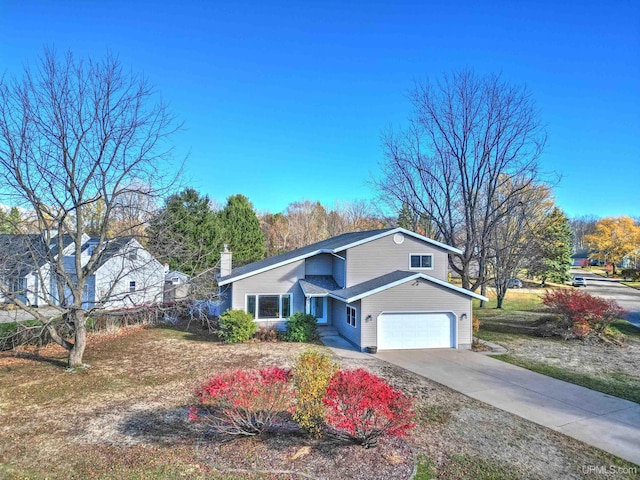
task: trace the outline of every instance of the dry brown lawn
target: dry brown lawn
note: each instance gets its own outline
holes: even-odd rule
[[[631,471],[632,465],[596,449],[542,427],[476,401],[402,369],[374,359],[341,361],[342,368],[367,368],[415,398],[419,421],[411,436],[405,440],[384,440],[377,449],[366,450],[356,445],[310,439],[296,431],[273,433],[260,438],[240,439],[218,438],[187,421],[187,406],[193,402],[192,390],[209,376],[227,369],[278,365],[290,368],[309,344],[261,343],[226,345],[211,341],[205,336],[172,328],[132,328],[108,334],[93,335],[85,359],[92,367],[79,373],[65,373],[63,351],[51,345],[36,352],[25,350],[17,354],[5,353],[0,357],[0,478],[32,479],[265,478],[374,479],[407,478],[417,472],[416,478],[583,478],[586,467],[614,465]],[[623,473],[615,478],[633,478]]]

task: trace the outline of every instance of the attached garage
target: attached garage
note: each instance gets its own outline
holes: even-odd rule
[[[382,312],[377,319],[377,345],[379,350],[441,348],[456,348],[456,318],[454,314],[449,312]]]

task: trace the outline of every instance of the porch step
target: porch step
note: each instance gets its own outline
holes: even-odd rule
[[[320,338],[326,337],[327,336],[339,336],[339,332],[332,326],[318,326],[318,334]]]

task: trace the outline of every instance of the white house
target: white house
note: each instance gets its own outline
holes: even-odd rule
[[[164,281],[164,267],[132,237],[123,237],[105,241],[97,258],[97,267],[94,272],[87,280],[82,300],[84,308],[122,308],[162,302]],[[4,267],[1,273],[5,288],[26,303],[34,306],[49,305],[60,305],[63,299],[71,294],[69,288],[65,289],[64,296],[58,293],[56,277],[51,274],[52,266],[47,259],[47,249],[51,258],[58,259],[58,250],[62,247],[62,264],[66,273],[74,279],[76,270],[75,244],[68,235],[53,239],[48,250],[40,235],[0,235],[0,262]],[[85,267],[99,244],[99,239],[83,235],[80,266]],[[7,297],[0,292],[0,301],[8,301]]]

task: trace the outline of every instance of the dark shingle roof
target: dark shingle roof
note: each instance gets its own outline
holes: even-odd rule
[[[60,237],[57,236],[50,239],[49,247],[50,253],[52,258],[58,255],[59,248],[61,244],[63,250],[74,242],[73,238],[68,234],[63,234],[61,238],[63,242],[60,242]]]
[[[465,295],[487,301],[487,298],[474,292],[466,290],[440,279],[435,278],[421,272],[398,270],[375,278],[350,287],[330,292],[333,297],[346,302],[353,301],[373,293],[375,290],[388,288],[395,283],[405,283],[402,281],[409,281],[413,278],[425,280]]]
[[[113,239],[105,241],[106,245],[100,254],[95,270],[99,269],[102,266],[110,259],[114,257],[120,253],[120,251],[134,238],[131,236],[127,236],[125,237],[120,237]]]
[[[367,231],[347,233],[334,237],[303,247],[278,255],[261,260],[242,266],[233,269],[230,275],[220,278],[218,282],[225,282],[236,277],[260,270],[268,268],[278,264],[292,260],[298,257],[302,257],[310,255],[320,250],[333,251],[339,251],[341,248],[354,243],[394,229],[392,228]]]
[[[390,284],[416,275],[416,272],[404,271],[398,270],[347,288],[331,291],[332,295],[345,299],[353,298],[376,289],[386,286]]]
[[[46,263],[46,254],[44,242],[39,234],[0,234],[0,268],[3,277],[14,276],[23,276],[40,267]]]
[[[331,275],[307,275],[304,279],[300,279],[299,282],[306,296],[325,295],[332,291],[339,290],[339,286]]]

